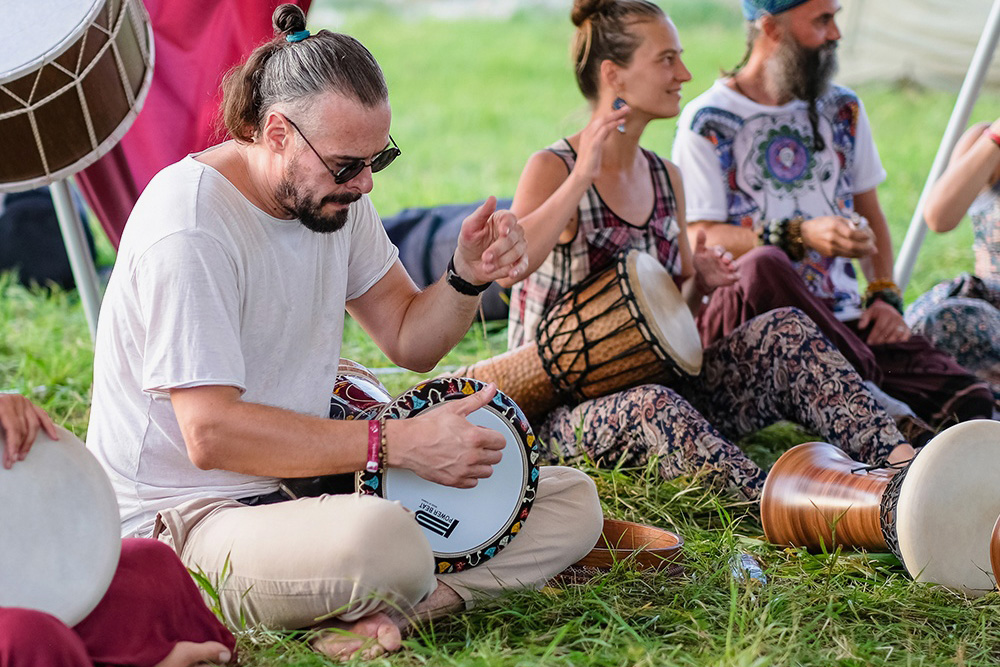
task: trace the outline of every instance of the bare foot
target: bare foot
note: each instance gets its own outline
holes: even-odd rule
[[[332,621],[312,643],[312,647],[317,651],[331,658],[345,662],[360,652],[359,657],[366,660],[375,658],[388,652],[393,652],[401,649],[401,634],[399,626],[385,613],[376,613],[354,622]]]
[[[177,643],[165,659],[157,663],[155,667],[192,667],[196,665],[213,664],[224,664],[229,662],[232,656],[228,648],[219,642],[210,642],[198,643],[183,641]]]

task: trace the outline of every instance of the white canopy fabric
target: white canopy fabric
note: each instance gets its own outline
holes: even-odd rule
[[[841,66],[838,80],[848,85],[856,85],[863,82],[885,80],[891,81],[908,80],[930,88],[957,92],[965,77],[991,9],[993,0],[841,0],[843,9],[838,21],[844,35],[839,50]],[[1000,54],[994,54],[984,84],[987,89],[1000,91]]]

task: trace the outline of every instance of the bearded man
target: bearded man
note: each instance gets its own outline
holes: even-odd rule
[[[385,79],[371,52],[350,36],[323,31],[311,36],[300,8],[283,4],[273,15],[277,35],[226,76],[223,86],[223,118],[233,139],[167,167],[151,181],[130,215],[100,315],[88,445],[101,461],[117,492],[124,536],[157,537],[171,545],[190,569],[200,571],[215,585],[226,622],[284,629],[335,625],[352,633],[320,635],[314,645],[329,656],[346,657],[361,647],[367,656],[397,649],[409,620],[453,610],[513,587],[539,587],[593,547],[603,520],[594,484],[584,473],[560,466],[542,468],[530,519],[507,547],[481,566],[436,577],[430,545],[411,514],[397,503],[369,496],[339,495],[290,499],[281,491],[281,479],[403,467],[430,481],[460,488],[473,488],[503,456],[504,437],[464,418],[493,399],[494,386],[411,419],[364,422],[327,419],[340,356],[345,307],[391,360],[407,368],[427,372],[467,332],[485,287],[496,278],[518,278],[527,266],[523,232],[513,213],[496,210],[492,197],[464,221],[450,271],[439,282],[420,292],[406,274],[369,198],[374,176],[401,154],[389,133],[391,116]]]
[[[765,311],[784,306],[796,306],[812,318],[866,380],[915,444],[922,444],[934,431],[955,422],[993,416],[992,398],[988,387],[921,336],[912,335],[901,316],[902,297],[892,278],[892,242],[876,189],[885,177],[863,105],[853,91],[829,83],[836,70],[836,47],[841,35],[834,17],[841,7],[836,0],[743,0],[742,7],[748,23],[748,51],[741,64],[685,107],[679,119],[672,157],[683,173],[689,235],[704,230],[709,241],[738,257],[740,282],[717,290],[697,318],[705,346],[730,332],[741,323]],[[861,296],[853,263],[858,258],[869,282]]]

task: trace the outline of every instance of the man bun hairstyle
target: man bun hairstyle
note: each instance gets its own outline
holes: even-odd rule
[[[297,108],[298,119],[309,115],[310,103],[316,95],[331,92],[353,98],[366,107],[374,107],[388,101],[388,92],[382,71],[372,54],[357,40],[347,35],[323,30],[307,37],[305,13],[295,4],[281,4],[272,15],[275,37],[257,47],[243,63],[231,68],[223,78],[221,120],[229,134],[238,142],[250,143],[259,135],[268,111],[277,104]]]
[[[571,20],[577,29],[571,45],[571,56],[578,85],[585,98],[592,101],[598,98],[600,75],[600,65],[602,61],[609,60],[622,67],[627,66],[640,43],[640,38],[629,30],[634,23],[666,17],[666,13],[659,6],[648,0],[575,0],[571,13]]]

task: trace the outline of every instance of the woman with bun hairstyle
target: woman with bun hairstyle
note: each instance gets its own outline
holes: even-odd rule
[[[534,338],[543,312],[561,295],[606,266],[621,248],[632,247],[652,254],[673,276],[693,313],[719,287],[737,280],[730,255],[706,246],[704,234],[699,234],[692,249],[687,237],[681,176],[675,165],[638,145],[647,123],[679,114],[682,86],[692,77],[681,59],[683,51],[676,27],[657,5],[645,0],[576,0],[570,16],[577,29],[571,49],[578,85],[591,107],[591,120],[582,130],[532,155],[522,172],[512,206],[526,233],[530,275],[512,287],[508,344],[513,348]],[[552,453],[572,457],[584,454],[607,465],[641,465],[656,455],[663,478],[704,472],[716,484],[751,500],[758,498],[766,474],[731,441],[784,418],[799,423],[861,460],[872,463],[913,452],[890,417],[877,405],[860,378],[838,352],[798,310],[784,308],[751,320],[705,351],[701,375],[666,386],[648,384],[554,410],[539,428]]]
[[[914,332],[927,336],[938,347],[953,355],[960,364],[988,382],[1000,405],[1000,118],[991,124],[984,122],[975,124],[961,138],[955,148],[948,167],[933,187],[925,203],[924,218],[929,228],[938,233],[948,232],[957,227],[967,212],[973,226],[975,263],[975,274],[965,273],[951,280],[940,283],[915,301],[906,312],[905,320]]]

